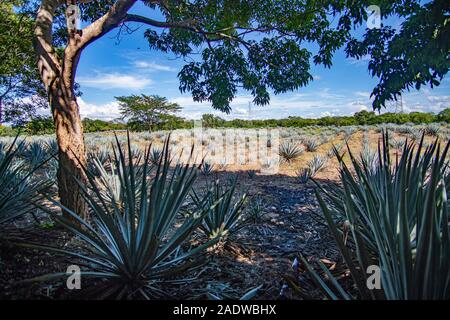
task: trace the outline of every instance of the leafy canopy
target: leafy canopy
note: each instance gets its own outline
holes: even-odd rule
[[[45,96],[45,92],[39,78],[38,72],[36,66],[36,60],[32,43],[32,39],[33,35],[32,30],[34,23],[33,12],[27,0],[16,0],[12,1],[0,1],[0,103],[3,108],[0,108],[0,124],[2,120],[10,121],[15,125],[19,125],[23,124],[25,120],[35,115],[36,106],[45,106],[41,98]],[[20,99],[25,97],[33,97],[25,101]]]
[[[367,31],[362,40],[353,39],[347,44],[346,51],[348,56],[359,58],[366,55],[370,55],[369,69],[372,75],[380,78],[379,82],[373,90],[372,95],[374,99],[373,105],[374,109],[380,109],[387,101],[397,99],[401,92],[414,88],[418,90],[423,86],[428,85],[432,88],[439,85],[441,80],[450,68],[450,0],[438,0],[427,3],[422,6],[412,2],[411,6],[397,9],[406,17],[399,31],[389,26],[384,26],[380,29],[372,29]]]
[[[119,107],[123,118],[128,120],[129,123],[142,123],[147,125],[149,130],[153,129],[154,125],[162,123],[169,119],[171,115],[181,110],[181,108],[178,104],[169,102],[167,98],[155,95],[147,95],[143,94],[141,95],[136,95],[116,97],[119,103]]]
[[[254,104],[265,105],[269,103],[269,93],[279,94],[306,86],[312,79],[310,69],[312,63],[331,68],[333,55],[338,49],[343,48],[349,57],[361,58],[366,55],[370,56],[369,71],[380,80],[372,93],[374,97],[373,108],[381,108],[389,100],[395,99],[402,91],[427,85],[436,86],[449,69],[449,0],[434,0],[424,4],[419,0],[369,1],[337,0],[205,0],[181,1],[177,0],[141,0],[144,4],[163,18],[157,20],[129,13],[120,21],[119,36],[135,29],[129,24],[138,23],[148,25],[145,35],[151,49],[173,54],[187,61],[179,74],[181,92],[191,92],[195,101],[210,101],[214,108],[227,112],[231,111],[230,104],[240,87],[254,95]],[[365,31],[360,39],[351,31],[364,28],[367,17],[366,7],[373,4],[379,5],[383,19],[392,16],[398,17],[402,23],[397,30],[389,26]],[[137,0],[95,0],[80,4],[82,19],[87,23],[95,22],[119,2],[134,4]],[[67,44],[67,33],[64,14],[65,6],[59,6],[54,21],[53,43],[56,50]]]

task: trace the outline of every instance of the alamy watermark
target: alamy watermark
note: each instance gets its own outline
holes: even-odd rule
[[[381,27],[381,10],[379,6],[375,5],[371,5],[365,9],[368,14],[368,18],[366,22],[366,25],[368,29],[380,29]]]
[[[369,276],[368,276],[366,281],[366,285],[369,290],[380,289],[381,289],[381,270],[379,266],[377,265],[370,265],[369,267],[368,265],[366,272]]]
[[[69,290],[80,290],[81,288],[81,270],[79,266],[77,265],[69,265],[67,269],[66,273],[68,277],[66,281],[66,285]]]

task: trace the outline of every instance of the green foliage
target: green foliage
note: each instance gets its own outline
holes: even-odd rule
[[[119,103],[120,110],[123,118],[128,120],[129,123],[133,129],[138,129],[142,130],[144,128],[150,131],[154,130],[156,125],[164,123],[170,120],[170,121],[174,122],[173,113],[180,111],[182,109],[175,103],[170,103],[166,98],[158,96],[149,96],[144,94],[140,96],[136,95],[128,96],[116,97]]]
[[[55,227],[55,223],[52,221],[47,221],[40,223],[39,227],[43,229],[53,229]]]
[[[446,159],[449,143],[441,153],[441,146],[437,141],[426,148],[423,147],[423,138],[417,146],[414,142],[405,145],[400,160],[394,164],[390,160],[388,137],[386,133],[380,146],[375,170],[358,161],[349,151],[353,168],[349,168],[341,157],[337,154],[341,167],[340,171],[342,186],[316,193],[327,223],[348,268],[358,291],[357,297],[367,299],[450,299],[450,238],[448,226],[449,221],[447,196],[449,184],[448,165]],[[352,292],[346,292],[338,281],[322,263],[318,264],[329,280],[325,283],[302,256],[302,260],[316,283],[330,299],[347,299],[356,298]],[[381,290],[369,291],[366,285],[367,276],[366,272],[368,265],[378,265],[381,270]],[[343,221],[344,229],[338,228]]]
[[[30,135],[50,134],[55,132],[55,128],[53,119],[50,117],[38,117],[34,119],[25,124],[24,131],[25,132]]]
[[[82,219],[75,213],[54,201],[67,215],[62,216],[45,207],[41,208],[48,212],[56,222],[81,240],[84,244],[85,251],[81,252],[77,249],[58,248],[35,244],[24,244],[23,246],[55,252],[75,257],[83,262],[81,276],[85,278],[103,279],[88,290],[97,298],[115,297],[122,298],[162,296],[166,293],[157,288],[156,283],[178,277],[177,282],[182,281],[179,277],[184,272],[198,265],[201,261],[199,254],[218,240],[213,238],[201,244],[194,246],[189,245],[192,233],[201,225],[203,218],[211,208],[206,206],[180,216],[180,209],[192,188],[197,172],[196,168],[189,165],[172,164],[169,154],[169,139],[166,140],[161,159],[154,171],[149,160],[150,147],[141,162],[133,158],[132,150],[128,136],[128,144],[124,150],[118,140],[114,149],[113,169],[119,178],[119,190],[120,198],[116,198],[113,185],[108,178],[103,179],[103,186],[98,183],[93,174],[86,170],[89,182],[86,186],[80,183],[82,194],[89,208],[90,217],[89,222]],[[29,281],[46,281],[64,276],[66,274],[50,274]],[[107,201],[104,196],[105,187],[111,201]],[[174,226],[180,222],[179,228]]]
[[[374,123],[376,116],[374,112],[370,112],[363,110],[364,111],[356,112],[354,115],[354,117],[357,123],[361,125],[372,124]]]
[[[446,108],[437,115],[437,119],[435,120],[442,122],[450,123],[450,109],[448,108]]]
[[[304,149],[304,148],[292,143],[285,143],[280,145],[279,154],[282,160],[289,163],[296,159],[297,158],[303,153]]]
[[[106,121],[102,121],[102,120],[86,118],[82,120],[84,132],[88,133],[89,132],[113,131],[116,130],[126,130],[127,127],[126,124],[121,123],[117,123]]]
[[[438,122],[445,122],[450,123],[450,109],[445,109],[437,115],[417,112],[409,114],[386,113],[367,117],[357,112],[354,116],[338,117],[324,117],[316,119],[305,119],[298,117],[290,117],[285,119],[249,120],[236,119],[227,121],[209,114],[202,115],[203,127],[212,128],[257,128],[290,127],[325,126],[338,126],[373,125],[389,123],[400,124],[418,124]],[[127,128],[137,131],[148,131],[148,126],[143,124],[141,121],[135,122],[130,121],[126,124],[112,122],[108,121],[85,119],[83,121],[85,132],[93,132],[115,130],[123,130]],[[162,115],[162,121],[152,127],[155,130],[164,130],[189,129],[194,127],[193,121],[189,121],[179,117],[171,115]],[[38,118],[32,120],[30,124],[25,126],[24,131],[30,134],[37,135],[54,133],[54,126],[50,118]],[[13,128],[6,126],[0,126],[0,136],[15,136],[20,128]]]
[[[0,136],[17,136],[19,132],[18,131],[18,130],[9,126],[6,126],[0,125]]]
[[[346,0],[332,1],[296,1],[276,0],[264,1],[242,0],[196,0],[183,2],[171,1],[159,2],[143,1],[150,9],[162,13],[159,21],[116,10],[125,17],[123,22],[141,22],[149,26],[144,35],[151,49],[181,57],[188,61],[179,73],[181,91],[191,93],[195,101],[209,101],[214,108],[229,112],[231,102],[241,88],[252,94],[256,105],[268,105],[270,100],[269,91],[278,94],[298,89],[313,80],[311,73],[311,63],[331,67],[334,53],[344,47],[349,57],[359,58],[370,55],[369,71],[381,79],[373,91],[375,108],[380,108],[388,100],[396,99],[401,92],[413,87],[418,88],[424,85],[437,86],[449,69],[448,0],[435,0],[424,3],[417,0],[377,1],[383,18],[392,16],[398,17],[403,21],[397,30],[386,25],[379,29],[366,29],[360,40],[353,35],[353,30],[361,28],[367,18],[367,2]],[[18,77],[26,91],[34,87],[28,80],[37,78],[31,42],[34,16],[40,1],[15,0],[2,3],[2,22],[0,26],[2,62],[0,74]],[[53,49],[62,55],[64,45],[68,43],[67,27],[64,22],[64,7],[61,1],[56,7],[52,35]],[[86,23],[93,23],[113,8],[113,2],[96,0],[80,4],[82,20]],[[350,118],[342,117],[339,125],[352,125]],[[198,53],[194,60],[186,58]],[[312,44],[305,48],[304,43]]]
[[[40,81],[34,52],[32,42],[33,37],[34,15],[34,11],[30,0],[14,0],[10,1],[0,1],[0,124],[5,121],[17,124],[21,124],[29,118],[36,115],[36,111],[39,106],[46,107],[45,100],[45,91]],[[29,101],[21,99],[26,97]]]
[[[30,170],[27,164],[19,159],[18,155],[24,144],[24,141],[17,143],[18,137],[16,137],[10,145],[0,152],[0,224],[4,223],[19,216],[27,213],[34,208],[33,202],[39,198],[39,192],[50,186],[50,181],[36,181],[32,176],[35,170]]]
[[[439,85],[444,76],[450,70],[449,46],[450,30],[447,23],[450,12],[450,4],[448,0],[437,0],[424,3],[413,1],[405,1],[401,3],[396,1],[384,1],[380,3],[382,16],[388,16],[390,8],[395,10],[404,20],[399,29],[385,25],[378,29],[374,28],[367,31],[362,40],[352,39],[346,47],[347,56],[358,58],[366,55],[370,56],[369,69],[372,75],[380,78],[379,82],[372,92],[374,98],[373,105],[374,109],[380,109],[387,101],[399,98],[401,92],[414,88],[418,90],[423,86],[428,86],[432,88]]]
[[[223,126],[225,122],[225,120],[219,117],[215,116],[211,114],[203,114],[202,117],[202,126],[206,128],[215,128]]]
[[[247,201],[248,195],[245,193],[240,196],[235,195],[237,180],[234,180],[231,184],[231,186],[225,185],[219,180],[215,180],[204,198],[201,200],[195,191],[192,196],[194,202],[199,210],[206,210],[209,212],[205,217],[204,222],[200,227],[205,234],[211,238],[215,238],[218,237],[224,240],[231,234],[235,233],[245,226],[245,222],[243,218],[243,214]]]
[[[308,152],[315,152],[319,146],[319,141],[315,138],[309,138],[305,140],[304,143]]]

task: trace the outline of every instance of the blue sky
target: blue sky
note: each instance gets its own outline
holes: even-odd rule
[[[170,101],[177,102],[183,109],[180,115],[189,119],[199,119],[203,113],[212,113],[227,119],[234,118],[250,119],[281,118],[290,116],[317,117],[328,115],[348,115],[364,109],[371,110],[370,92],[378,80],[371,77],[367,69],[367,58],[357,61],[346,58],[342,50],[335,54],[332,68],[328,69],[312,64],[312,73],[315,80],[308,85],[296,91],[276,96],[271,94],[271,105],[248,107],[253,98],[245,91],[240,92],[232,104],[233,111],[228,115],[213,109],[209,103],[195,103],[189,93],[181,94],[178,88],[179,84],[177,76],[185,62],[167,54],[150,50],[147,42],[143,36],[146,27],[142,26],[130,35],[121,36],[120,43],[116,36],[118,30],[114,30],[88,47],[83,53],[79,66],[76,80],[81,86],[82,95],[79,99],[80,111],[83,117],[111,120],[119,117],[119,111],[114,96],[134,94],[155,94],[167,97]],[[424,89],[403,94],[404,111],[427,111],[438,112],[443,109],[450,108],[450,80],[447,76],[440,86],[434,89]],[[132,9],[140,14],[158,18],[158,14],[139,5]],[[398,21],[387,21],[392,24],[398,24]],[[393,106],[384,111],[394,111]],[[138,28],[138,23],[132,26]]]

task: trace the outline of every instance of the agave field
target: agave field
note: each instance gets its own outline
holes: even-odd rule
[[[204,129],[199,137],[195,130],[177,130],[173,132],[114,132],[85,134],[88,164],[84,169],[88,177],[87,185],[79,182],[90,216],[82,218],[59,203],[56,179],[58,168],[58,148],[54,136],[24,136],[0,139],[0,298],[60,299],[83,298],[157,299],[162,298],[187,299],[450,299],[450,220],[448,210],[449,168],[448,146],[450,128],[447,124],[403,125],[386,124],[377,126],[278,128],[263,130],[243,130],[231,139],[227,139],[226,129]],[[68,290],[67,282],[69,266],[80,267],[81,290]],[[372,291],[367,284],[370,276],[366,271],[374,266],[380,270],[380,287]],[[264,157],[249,151],[255,141],[264,152]],[[220,152],[226,147],[236,150],[229,159]]]

